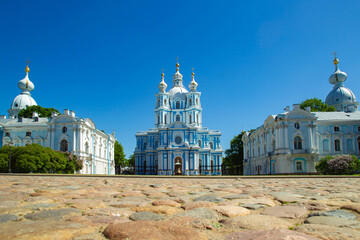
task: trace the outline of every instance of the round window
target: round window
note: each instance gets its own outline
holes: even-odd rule
[[[15,107],[18,107],[18,104],[16,102]]]
[[[63,133],[66,133],[67,131],[67,127],[64,126],[62,130]]]
[[[176,144],[180,144],[182,142],[182,138],[179,136],[178,135],[175,139],[175,142]]]
[[[294,125],[295,128],[298,129],[300,128],[300,126],[298,122],[297,121]]]

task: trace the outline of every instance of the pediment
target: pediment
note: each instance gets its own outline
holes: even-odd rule
[[[316,119],[316,118],[313,113],[306,111],[302,109],[295,109],[297,110],[293,110],[285,114],[285,118],[288,119]]]
[[[65,123],[74,122],[76,121],[75,118],[70,115],[60,115],[56,117],[51,120],[52,123]]]

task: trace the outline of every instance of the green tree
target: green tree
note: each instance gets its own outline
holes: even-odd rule
[[[226,172],[231,175],[242,175],[243,173],[243,147],[242,136],[243,136],[245,132],[243,130],[243,132],[236,136],[232,139],[230,145],[230,149],[225,150],[225,156],[223,159],[223,168],[224,166]]]
[[[300,108],[306,110],[306,107],[311,107],[311,111],[314,112],[333,112],[337,110],[332,106],[329,106],[320,99],[314,98],[310,99],[308,99],[300,103]]]
[[[53,111],[58,113],[59,115],[59,111],[57,109],[51,108],[44,108],[40,106],[27,106],[27,107],[23,109],[20,111],[18,116],[21,117],[28,118],[32,118],[32,116],[33,112],[37,112],[39,115],[39,117],[51,117]]]
[[[114,150],[114,154],[115,168],[116,174],[120,174],[121,172],[121,168],[122,168],[128,165],[128,162],[126,158],[125,159],[125,154],[123,148],[123,146],[117,140],[115,143]]]

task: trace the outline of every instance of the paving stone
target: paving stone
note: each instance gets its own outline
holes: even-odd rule
[[[181,210],[183,209],[177,208],[166,206],[146,206],[144,207],[138,207],[130,209],[133,211],[139,212],[146,211],[161,214],[168,215],[172,215],[183,211]]]
[[[318,240],[320,239],[300,232],[292,231],[284,229],[275,229],[273,230],[254,230],[238,232],[227,235],[225,239],[228,240]]]
[[[236,194],[234,195],[230,195],[223,197],[226,199],[231,199],[229,200],[235,199],[239,199],[246,198],[250,197],[246,194]]]
[[[268,198],[251,198],[249,199],[237,199],[238,203],[243,204],[259,204],[266,205],[272,207],[276,206],[276,203],[272,200]]]
[[[353,229],[348,228],[331,226],[315,224],[304,224],[297,227],[296,230],[297,231],[303,232],[314,236],[322,239],[333,240],[355,239],[360,239],[360,231]]]
[[[273,196],[279,201],[283,203],[299,202],[304,201],[304,196],[298,194],[287,192],[275,192],[270,194]]]
[[[248,209],[256,210],[261,208],[265,208],[268,206],[261,204],[244,204],[240,206]]]
[[[344,227],[355,228],[360,229],[360,222],[356,220],[350,220],[336,217],[324,216],[314,216],[307,219],[306,219],[305,223],[314,224],[319,224],[337,227]]]
[[[277,217],[257,214],[253,214],[253,215],[242,216],[226,219],[220,220],[220,223],[224,224],[226,227],[231,228],[249,229],[253,230],[274,229],[282,228],[280,229],[288,229],[289,227],[293,227],[293,225],[289,222],[283,219]]]
[[[201,196],[197,198],[196,198],[193,200],[194,202],[199,201],[217,202],[221,202],[225,200],[224,199],[218,196],[214,195],[204,195],[202,196]]]
[[[269,207],[264,210],[261,214],[278,217],[282,218],[286,218],[293,219],[307,217],[308,215],[308,211],[304,208],[297,207],[293,206],[279,206],[275,207]]]
[[[163,205],[173,207],[180,207],[181,205],[181,204],[175,201],[167,199],[162,199],[164,200],[157,200],[152,203],[155,206],[161,206]]]
[[[203,240],[207,239],[203,234],[189,227],[182,227],[172,223],[168,222],[164,222],[156,221],[158,222],[146,221],[134,221],[136,222],[124,223],[117,223],[111,224],[105,228],[103,232],[104,236],[109,239],[112,240],[122,239],[137,240],[153,239],[162,240],[176,239],[181,240]]]
[[[247,209],[242,207],[236,206],[216,206],[212,207],[212,209],[221,214],[227,217],[231,217],[240,216],[250,215],[252,213]]]
[[[184,204],[182,207],[182,208],[186,210],[190,210],[195,209],[201,207],[211,207],[215,205],[214,203],[205,201],[195,201],[197,202],[192,202]]]
[[[79,210],[75,209],[59,209],[57,210],[49,210],[26,214],[24,217],[27,219],[32,220],[36,220],[55,219],[60,220],[65,216],[76,214],[79,214],[80,212]]]
[[[341,218],[347,219],[351,220],[356,219],[356,216],[353,214],[346,211],[340,210],[331,210],[333,211],[321,212],[314,212],[310,214],[309,213],[309,217],[316,216],[329,216]]]
[[[82,235],[91,233],[97,230],[96,228],[87,225],[69,222],[51,221],[23,221],[11,223],[0,224],[0,233],[7,233],[5,234],[1,234],[1,239],[4,240],[44,240],[51,239],[55,240],[66,239],[74,239]]]
[[[37,204],[33,204],[25,205],[24,208],[25,208],[38,211],[43,210],[53,209],[59,207],[59,205],[54,203],[35,203]]]
[[[340,208],[345,209],[346,209],[354,211],[358,213],[360,213],[360,204],[347,204],[345,205],[344,205]]]
[[[4,223],[18,220],[19,218],[16,216],[12,214],[0,214],[0,223]]]
[[[164,217],[158,214],[152,212],[148,212],[144,211],[145,212],[139,212],[132,214],[129,218],[134,221],[145,220],[153,220],[155,221],[162,220],[166,219]]]
[[[211,220],[218,220],[219,218],[218,214],[212,210],[208,208],[205,208],[202,207],[186,211],[182,213],[178,214],[178,216],[187,216],[201,218]]]

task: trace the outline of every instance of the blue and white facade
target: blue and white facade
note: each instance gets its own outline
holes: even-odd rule
[[[115,174],[114,157],[114,145],[116,140],[113,134],[107,134],[97,129],[92,119],[76,117],[75,112],[65,109],[63,114],[58,115],[57,113],[53,112],[52,116],[48,118],[39,117],[37,113],[33,113],[32,118],[24,118],[18,117],[18,113],[27,106],[37,105],[35,101],[29,93],[34,89],[34,85],[28,78],[29,69],[27,66],[25,78],[19,81],[18,86],[23,92],[15,98],[11,105],[8,118],[4,115],[0,115],[0,147],[4,145],[23,146],[35,143],[45,147],[49,147],[58,151],[70,152],[78,156],[78,158],[83,160],[83,168],[78,172],[81,174]]]
[[[264,124],[251,133],[248,132],[244,134],[242,139],[244,146],[244,159],[243,163],[244,169],[244,175],[287,174],[294,174],[311,173],[315,172],[315,164],[323,157],[328,155],[347,154],[351,154],[360,157],[360,114],[355,96],[351,90],[343,86],[343,82],[346,80],[347,74],[339,70],[338,65],[338,60],[336,57],[334,61],[335,67],[335,72],[330,76],[329,81],[334,87],[325,100],[327,104],[335,107],[336,112],[310,112],[310,107],[305,110],[299,108],[299,104],[294,104],[292,109],[286,107],[285,112],[275,115],[271,115],[265,120]]]
[[[150,129],[146,132],[138,132],[136,135],[135,163],[136,167],[136,174],[147,175],[221,175],[222,155],[223,151],[220,142],[221,132],[209,130],[206,128],[202,127],[202,111],[200,98],[202,94],[196,90],[198,85],[195,80],[194,72],[192,75],[192,80],[189,85],[190,92],[183,85],[183,77],[179,70],[179,65],[177,62],[176,67],[176,72],[173,77],[173,86],[170,91],[166,92],[167,85],[164,80],[164,74],[162,74],[162,80],[159,85],[159,93],[156,94],[155,115],[155,129]]]

